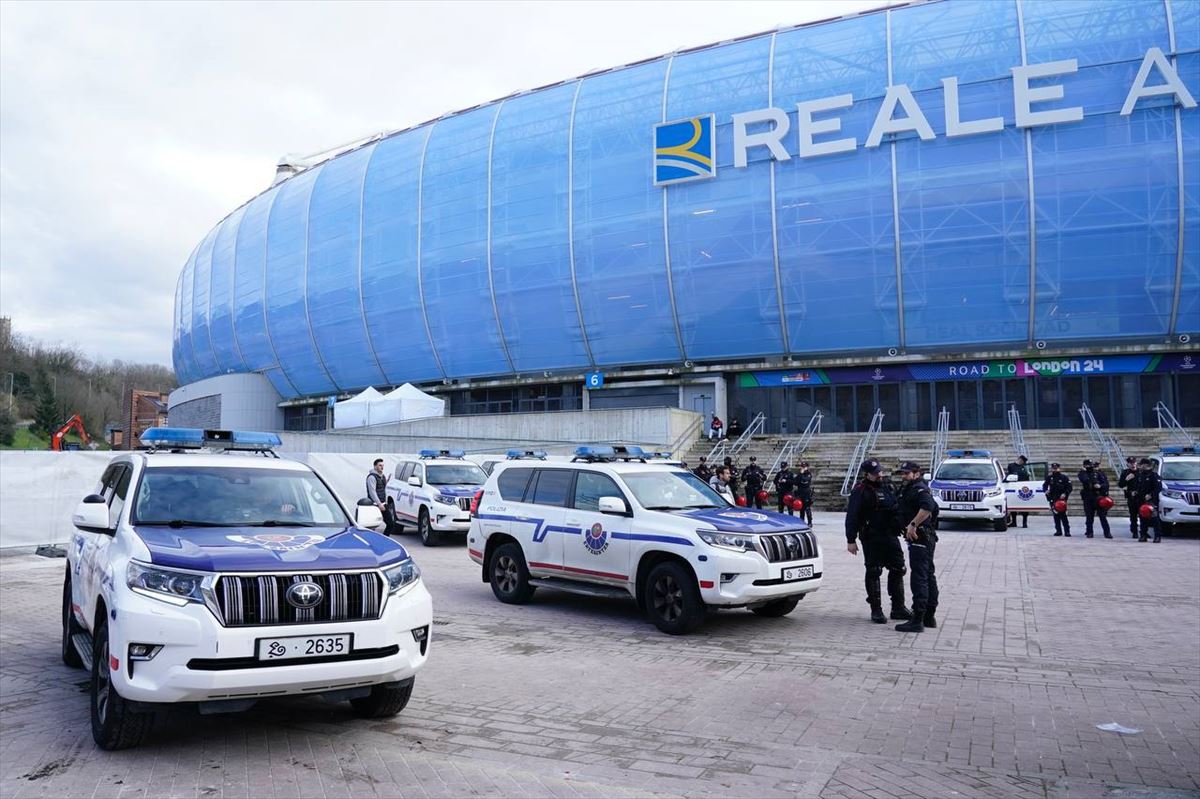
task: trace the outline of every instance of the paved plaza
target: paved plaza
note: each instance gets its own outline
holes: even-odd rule
[[[868,622],[860,560],[845,553],[840,514],[817,514],[825,560],[825,587],[806,598],[789,618],[763,619],[742,610],[715,614],[699,633],[683,639],[663,635],[639,617],[631,601],[591,600],[543,590],[523,608],[498,604],[461,547],[413,548],[436,604],[432,656],[403,715],[380,723],[357,720],[346,707],[311,699],[267,702],[244,714],[202,717],[186,710],[170,714],[141,749],[106,754],[93,746],[88,725],[85,674],[62,666],[58,652],[62,561],[17,555],[0,560],[0,797],[422,797],[465,796],[1026,797],[1176,797],[1200,795],[1200,540],[1139,544],[1118,528],[1115,540],[1074,538],[1052,538],[1047,517],[1033,517],[1030,529],[1000,533],[945,529],[937,554],[943,601],[938,629],[907,635]],[[1110,721],[1141,731],[1127,736],[1096,728]]]

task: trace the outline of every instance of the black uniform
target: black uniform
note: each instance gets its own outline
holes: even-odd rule
[[[1107,510],[1098,504],[1099,499],[1104,496],[1108,496],[1109,486],[1107,478],[1102,471],[1093,467],[1081,470],[1078,475],[1081,486],[1081,498],[1085,513],[1085,537],[1093,537],[1094,518],[1098,513],[1104,537],[1112,538],[1107,516]]]
[[[706,463],[702,463],[693,470],[694,474],[706,484],[707,484],[713,475],[713,469]]]
[[[856,538],[861,541],[866,571],[865,583],[868,603],[874,611],[882,608],[880,577],[884,568],[888,569],[887,588],[892,606],[893,617],[898,618],[897,610],[904,608],[905,602],[903,577],[906,572],[904,557],[899,543],[900,527],[897,498],[890,484],[883,482],[874,483],[864,479],[855,486],[849,498],[845,521],[845,535],[849,544],[855,543]]]
[[[1149,518],[1141,517],[1139,511],[1140,531],[1140,541],[1149,541],[1147,533],[1151,527],[1154,531],[1153,541],[1157,543],[1161,541],[1161,521],[1158,511],[1162,482],[1158,474],[1148,469],[1139,469],[1135,485],[1135,491],[1140,503],[1152,505],[1153,512]]]
[[[796,480],[796,475],[788,468],[784,467],[774,475],[773,480],[774,487],[777,495],[777,503],[778,511],[782,513],[785,509],[784,495],[792,493]],[[789,503],[786,508],[786,512],[790,515],[794,515],[794,510]]]
[[[938,506],[926,482],[920,478],[903,484],[899,497],[899,523],[902,529],[917,516],[922,508],[930,513],[930,518],[917,529],[918,540],[908,542],[913,619],[932,618],[938,605],[939,594],[934,563],[935,546],[938,539],[936,529]]]
[[[1026,481],[1030,480],[1030,475],[1026,466],[1015,461],[1007,465],[1007,475],[1016,475],[1019,481]],[[1011,511],[1008,523],[1009,527],[1015,527],[1016,525],[1018,511]],[[1021,510],[1022,522],[1022,526],[1028,528],[1028,513]]]
[[[1128,510],[1131,537],[1137,538],[1139,534],[1139,511],[1141,503],[1138,498],[1135,487],[1138,473],[1138,469],[1134,467],[1126,467],[1119,476],[1118,485],[1124,492]]]
[[[745,468],[742,475],[745,481],[746,487],[746,491],[747,505],[759,509],[763,509],[763,501],[758,497],[758,493],[763,489],[766,479],[765,473],[757,463],[752,463]]]
[[[1043,482],[1043,488],[1046,498],[1050,505],[1056,529],[1055,536],[1071,536],[1068,516],[1066,511],[1060,512],[1054,509],[1054,503],[1060,499],[1066,502],[1073,488],[1071,482],[1067,476],[1061,472],[1050,472]]]
[[[805,470],[800,472],[796,475],[796,481],[793,495],[802,500],[804,504],[801,513],[811,527],[812,523],[812,507],[813,497],[812,482],[813,478],[810,471]]]

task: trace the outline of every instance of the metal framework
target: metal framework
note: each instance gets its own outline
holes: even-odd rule
[[[799,438],[788,438],[781,447],[766,474],[766,480],[769,484],[773,477],[778,471],[782,463],[790,463],[807,449],[815,436],[820,433],[823,415],[820,411],[815,411],[809,421],[805,429]]]
[[[938,424],[930,454],[930,462],[931,474],[936,474],[947,448],[948,442],[949,421],[950,413],[944,405],[939,413]]]
[[[841,496],[849,496],[861,464],[874,447],[881,429],[884,416],[882,410],[877,408],[873,416],[868,430],[860,439],[849,461],[840,492]]]
[[[727,438],[723,439],[716,444],[707,456],[710,463],[716,463],[718,458],[730,457],[736,460],[739,454],[750,444],[752,436],[762,434],[765,424],[765,413],[759,412],[736,440],[731,441]]]
[[[1098,425],[1090,408],[1085,402],[1079,409],[1085,430],[1088,434],[1091,444],[1102,453],[1105,461],[1114,474],[1120,474],[1124,467],[1124,455],[1115,439],[1104,432]]]
[[[1172,442],[1188,446],[1195,446],[1195,440],[1189,432],[1179,423],[1165,403],[1160,401],[1154,406],[1158,429],[1166,431]]]
[[[1029,458],[1030,454],[1029,448],[1024,438],[1022,426],[1019,412],[1014,404],[1009,407],[1008,414],[1008,420],[1011,446],[1015,455]]]

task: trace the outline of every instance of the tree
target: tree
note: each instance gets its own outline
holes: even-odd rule
[[[7,409],[0,409],[0,444],[7,446],[12,446],[15,436],[15,424],[12,416]]]
[[[45,435],[51,435],[57,428],[61,422],[61,413],[49,381],[44,372],[39,370],[36,381],[36,404],[34,410],[34,429]]]

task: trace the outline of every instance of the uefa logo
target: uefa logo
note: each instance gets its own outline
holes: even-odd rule
[[[715,126],[715,117],[711,114],[654,125],[654,185],[661,186],[716,177]]]

